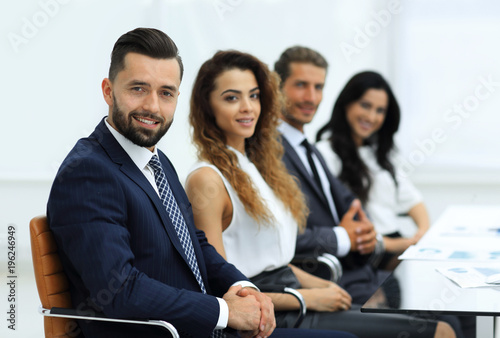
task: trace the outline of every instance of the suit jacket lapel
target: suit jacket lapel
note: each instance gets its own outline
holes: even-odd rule
[[[319,161],[324,171],[325,172],[329,182],[331,193],[336,210],[340,221],[341,216],[345,213],[341,210],[339,210],[339,207],[345,203],[344,201],[340,201],[339,198],[342,194],[336,189],[337,185],[335,182],[336,178],[333,176],[328,167],[324,159],[321,154],[314,145],[312,145],[312,149]]]
[[[160,198],[145,176],[133,162],[125,151],[111,134],[102,120],[100,124],[96,128],[93,135],[106,151],[111,160],[116,163],[121,165],[120,169],[125,175],[129,177],[131,181],[138,185],[148,196],[156,209],[162,221],[163,226],[167,233],[173,245],[189,266],[188,261],[176,232],[165,208]]]
[[[297,171],[310,186],[317,195],[320,200],[328,206],[328,203],[323,192],[319,189],[321,189],[313,178],[309,173],[298,155],[295,150],[291,145],[286,139],[286,138],[282,136],[282,143],[286,150],[284,156],[288,156],[290,158],[290,162],[293,164]]]

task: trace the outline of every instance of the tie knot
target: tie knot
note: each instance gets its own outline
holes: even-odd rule
[[[306,148],[306,150],[310,151],[310,144],[307,139],[304,139],[301,143],[302,146]]]
[[[155,171],[160,171],[162,170],[162,166],[157,155],[153,155],[148,164],[149,164],[151,168]]]

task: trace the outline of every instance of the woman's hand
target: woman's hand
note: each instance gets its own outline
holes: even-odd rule
[[[412,238],[406,238],[402,237],[394,238],[384,236],[383,238],[385,249],[387,252],[392,253],[399,254],[403,252],[411,245],[415,244],[417,242]]]
[[[412,239],[414,243],[412,244],[416,244],[423,236],[426,233],[427,229],[418,229],[411,239]]]
[[[297,290],[303,295],[308,310],[311,310],[323,312],[330,312],[348,310],[351,306],[352,298],[346,291],[334,283],[330,283],[327,287],[323,288],[301,289]]]

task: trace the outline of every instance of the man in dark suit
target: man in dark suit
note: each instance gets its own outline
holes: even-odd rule
[[[296,46],[285,50],[275,64],[275,70],[281,78],[281,89],[288,104],[282,115],[283,122],[280,126],[285,153],[283,159],[290,173],[299,179],[301,188],[306,197],[310,211],[305,232],[298,236],[296,251],[297,255],[314,257],[324,253],[332,254],[341,260],[344,272],[339,284],[351,294],[354,303],[364,303],[373,293],[387,275],[372,268],[368,261],[377,244],[377,237],[373,225],[365,214],[359,201],[341,182],[330,173],[323,158],[312,144],[305,144],[304,126],[311,122],[322,99],[322,91],[324,86],[328,64],[326,60],[317,52],[305,47]]]
[[[232,328],[234,334],[238,329],[246,336],[279,336],[279,331],[274,332],[275,322],[272,303],[268,297],[260,293],[234,266],[227,263],[206,240],[204,233],[195,229],[190,204],[171,163],[156,145],[171,125],[178,98],[183,66],[174,42],[160,30],[139,28],[120,36],[113,49],[109,75],[102,83],[102,91],[109,108],[108,117],[103,119],[89,137],[79,140],[62,164],[55,179],[48,202],[47,211],[50,226],[55,236],[64,268],[69,278],[72,300],[75,308],[83,313],[101,312],[110,317],[159,319],[171,322],[183,337],[210,337],[216,329]],[[79,321],[85,337],[165,337],[165,332],[149,326],[114,324],[95,321]],[[281,336],[308,336],[303,331],[295,330]]]
[[[321,102],[328,64],[322,55],[308,47],[296,46],[287,49],[283,52],[274,67],[281,79],[280,88],[286,100],[286,106],[282,112],[282,123],[279,127],[285,152],[283,160],[289,172],[299,180],[301,189],[306,197],[310,211],[305,232],[297,236],[296,255],[315,257],[326,252],[340,258],[344,272],[339,283],[351,296],[353,304],[364,304],[390,273],[374,269],[369,262],[376,248],[378,252],[383,252],[382,239],[375,231],[373,225],[363,211],[360,201],[336,178],[331,174],[323,158],[314,146],[307,142],[304,132],[304,126],[311,122]],[[410,334],[414,326],[399,323],[402,317],[385,315],[386,324],[381,323],[382,318],[370,318],[360,313],[361,317],[345,318],[351,320],[364,321],[367,331],[376,332],[381,336],[390,336],[390,330],[401,324],[401,330],[412,336],[424,336],[428,334],[419,330]],[[443,315],[440,319],[449,321],[453,328],[447,323],[439,321],[436,326],[435,337],[454,337],[457,331],[457,338],[462,336],[456,318],[447,318]],[[407,323],[416,320],[407,318]]]

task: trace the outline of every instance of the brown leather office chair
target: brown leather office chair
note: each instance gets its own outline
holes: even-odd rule
[[[169,331],[173,338],[179,337],[177,331],[173,325],[165,321],[153,320],[129,320],[101,317],[93,317],[79,314],[72,307],[68,278],[64,272],[57,250],[57,245],[48,224],[46,216],[36,216],[30,222],[30,231],[31,245],[36,283],[40,299],[42,304],[39,311],[44,317],[44,329],[46,338],[60,338],[79,337],[83,336],[80,331],[75,319],[95,320],[160,326]]]

